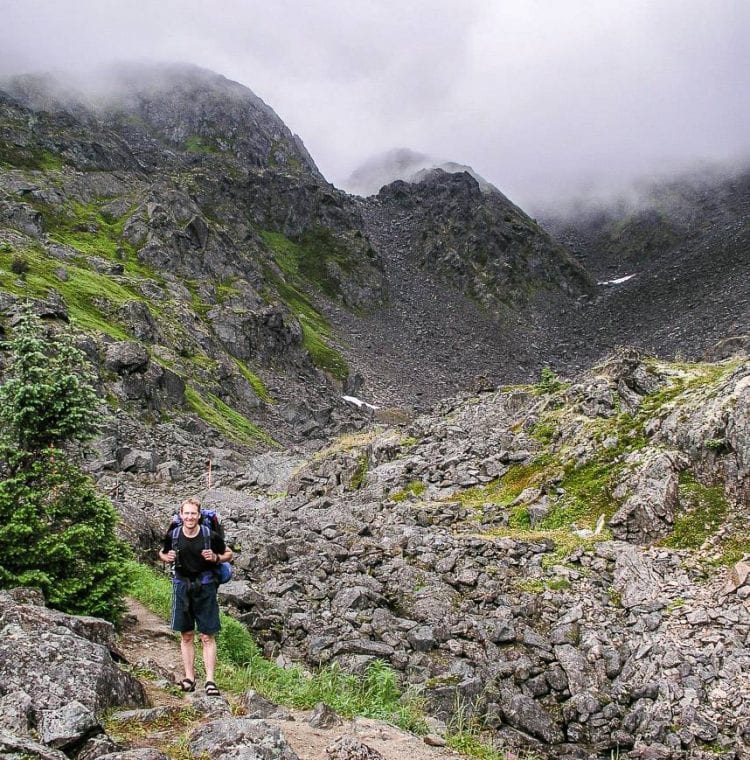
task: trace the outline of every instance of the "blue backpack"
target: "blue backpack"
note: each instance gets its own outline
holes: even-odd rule
[[[223,528],[220,523],[218,513],[213,510],[200,508],[201,516],[199,522],[204,541],[204,549],[210,549],[210,535],[212,530],[224,538]],[[232,577],[232,568],[230,562],[220,562],[213,572],[219,585],[229,582]],[[179,537],[182,524],[182,518],[178,512],[173,517],[170,529],[172,532],[172,546],[176,548]]]

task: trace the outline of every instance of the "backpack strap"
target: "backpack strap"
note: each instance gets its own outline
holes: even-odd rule
[[[179,537],[181,529],[181,525],[179,524],[173,528],[172,533],[172,549],[177,551],[178,545]]]
[[[210,542],[210,534],[211,532],[210,527],[204,524],[201,524],[201,530],[203,535],[204,543],[204,549],[211,549]]]

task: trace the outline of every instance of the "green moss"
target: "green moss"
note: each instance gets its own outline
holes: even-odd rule
[[[265,231],[260,234],[273,253],[277,266],[293,281],[303,280],[316,286],[329,297],[335,299],[340,296],[340,285],[333,273],[337,268],[347,274],[353,274],[357,265],[356,258],[344,243],[333,235],[329,229],[319,226],[305,232],[297,243],[278,233]]]
[[[471,488],[457,494],[453,498],[457,498],[463,506],[479,512],[485,503],[491,503],[503,507],[508,507],[520,494],[523,490],[540,481],[548,463],[548,459],[539,457],[528,465],[513,465],[504,476],[485,485]]]
[[[549,529],[568,527],[574,522],[594,525],[601,514],[610,517],[615,512],[618,505],[612,496],[612,491],[623,469],[623,465],[611,462],[607,459],[594,461],[580,468],[568,467],[559,486],[565,492],[553,505],[549,513],[539,527]]]
[[[236,358],[234,360],[239,371],[252,387],[256,396],[266,403],[271,404],[276,404],[275,400],[271,395],[261,378],[251,371],[244,362]]]
[[[234,279],[229,279],[217,284],[216,289],[217,301],[221,304],[236,296],[241,295],[241,291],[233,284]]]
[[[217,147],[208,140],[198,135],[191,135],[183,142],[183,149],[189,153],[200,154],[213,154],[218,152]]]
[[[59,292],[65,302],[71,321],[84,329],[101,332],[119,340],[127,340],[131,337],[115,320],[112,313],[118,307],[131,300],[142,300],[141,296],[127,286],[119,284],[106,275],[95,272],[71,262],[62,263],[57,259],[48,257],[38,249],[28,249],[22,254],[29,267],[22,280],[9,272],[12,264],[11,254],[0,251],[0,289],[10,292],[21,297],[46,298],[51,288]],[[65,271],[67,279],[60,279],[56,274],[60,269]]]
[[[65,163],[60,156],[37,146],[23,146],[0,140],[0,165],[7,168],[46,171],[60,171]]]
[[[303,346],[309,353],[314,364],[340,380],[348,376],[349,372],[348,366],[342,355],[328,344],[330,337],[330,328],[327,322],[300,291],[288,284],[279,282],[277,288],[282,299],[295,314],[299,321],[303,332]]]
[[[256,448],[260,444],[269,448],[280,448],[279,444],[266,433],[220,399],[209,393],[205,400],[193,387],[187,386],[185,393],[185,398],[193,410],[208,424],[234,441]]]
[[[361,487],[365,480],[368,472],[369,459],[366,454],[362,454],[358,457],[357,466],[351,478],[350,485],[351,490],[357,490]]]
[[[719,567],[726,567],[731,566],[742,560],[744,556],[750,552],[750,532],[743,530],[735,530],[732,534],[723,538],[719,545],[718,555],[710,561],[709,565]]]
[[[329,344],[331,337],[330,325],[303,292],[310,282],[325,291],[324,283],[316,278],[322,263],[313,264],[315,249],[295,243],[279,233],[264,231],[260,235],[273,254],[274,260],[283,275],[283,280],[271,268],[266,273],[276,286],[280,298],[292,310],[299,321],[303,332],[303,345],[309,353],[314,364],[339,379],[344,379],[350,371],[342,355]]]
[[[692,472],[686,471],[679,476],[679,499],[681,510],[680,514],[676,515],[671,535],[662,541],[664,545],[676,548],[698,548],[724,524],[729,510],[729,506],[721,486],[705,486],[698,482]]]
[[[63,207],[54,208],[42,202],[34,202],[34,207],[42,215],[42,226],[52,240],[71,248],[87,256],[97,256],[121,264],[126,274],[162,280],[153,270],[138,260],[137,250],[123,235],[124,227],[133,212],[133,208],[119,218],[113,218],[102,212],[101,207],[108,199],[102,199],[88,204],[70,202]]]
[[[426,491],[426,484],[420,480],[412,480],[402,489],[398,490],[390,495],[390,499],[394,501],[400,502],[405,500],[412,496],[418,498]]]

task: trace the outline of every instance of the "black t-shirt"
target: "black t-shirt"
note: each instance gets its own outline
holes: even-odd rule
[[[180,526],[177,539],[177,546],[173,546],[172,536],[173,530],[169,531],[165,536],[162,549],[165,554],[173,548],[177,550],[178,556],[175,562],[175,570],[179,576],[194,580],[207,571],[216,570],[217,564],[204,559],[200,553],[206,548],[202,526],[195,537],[190,538],[185,535],[182,526]],[[223,554],[226,550],[226,544],[219,534],[214,531],[210,531],[210,549],[217,554]]]

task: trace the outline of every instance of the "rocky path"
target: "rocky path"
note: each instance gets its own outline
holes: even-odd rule
[[[368,401],[379,405],[402,404],[417,408],[424,407],[439,399],[476,385],[480,376],[489,374],[493,383],[513,382],[527,376],[528,352],[510,349],[518,340],[519,324],[511,328],[515,334],[509,339],[502,328],[492,321],[488,312],[415,263],[409,252],[410,221],[407,211],[397,215],[383,209],[374,198],[361,203],[367,233],[373,245],[382,254],[388,291],[388,302],[374,313],[355,315],[341,308],[328,315],[332,322],[354,338],[344,351],[352,365],[369,379],[361,395]]]
[[[362,755],[362,760],[444,760],[461,758],[459,754],[446,748],[429,746],[420,738],[380,721],[361,718],[349,721],[340,721],[329,727],[310,725],[312,712],[282,709],[278,712],[282,717],[264,719],[279,729],[300,760],[342,760],[355,755],[335,754],[334,748],[353,739],[379,754]],[[128,602],[128,614],[120,639],[120,648],[127,661],[137,668],[143,668],[173,683],[181,678],[179,648],[174,636],[162,619],[131,598]],[[153,707],[173,707],[187,704],[196,700],[205,700],[198,690],[195,695],[178,696],[154,682],[146,680],[144,684]],[[164,727],[154,728],[154,737],[141,736],[133,743],[139,747],[165,745]],[[238,699],[231,695],[227,697],[232,715],[241,714],[242,708]],[[180,729],[176,728],[173,739],[177,744]],[[199,730],[199,725],[193,725],[191,731]],[[205,717],[206,723],[212,719],[209,715]]]

